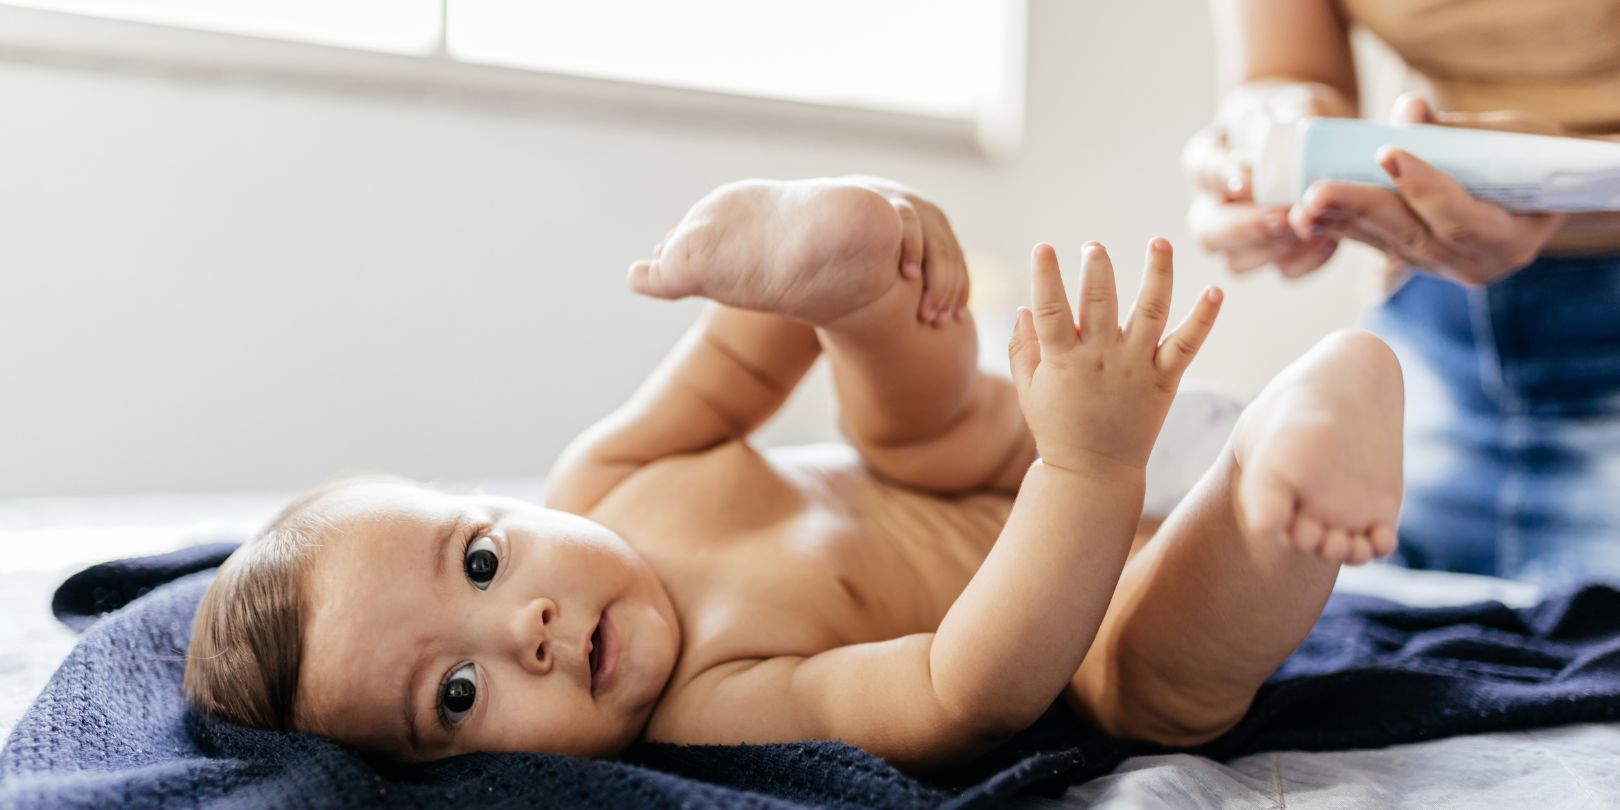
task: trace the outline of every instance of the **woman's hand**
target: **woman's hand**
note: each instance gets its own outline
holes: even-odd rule
[[[1396,259],[1468,285],[1488,285],[1530,264],[1565,221],[1562,214],[1513,214],[1497,205],[1472,197],[1461,184],[1405,150],[1386,146],[1376,157],[1395,186],[1394,190],[1366,184],[1323,181],[1312,185],[1288,216],[1295,232],[1308,239],[1350,239],[1371,245]],[[1407,123],[1427,123],[1543,134],[1562,134],[1554,122],[1513,113],[1435,115],[1426,102],[1408,95],[1397,102],[1395,121]]]
[[[1204,249],[1221,257],[1228,271],[1239,275],[1273,263],[1284,276],[1297,277],[1316,270],[1335,253],[1339,239],[1327,236],[1300,236],[1290,224],[1288,207],[1262,207],[1253,202],[1250,166],[1233,149],[1232,130],[1248,121],[1282,121],[1307,116],[1341,115],[1349,111],[1349,104],[1328,87],[1307,84],[1290,86],[1261,84],[1235,95],[1223,109],[1221,118],[1194,134],[1183,151],[1183,167],[1195,195],[1189,211],[1189,228]]]

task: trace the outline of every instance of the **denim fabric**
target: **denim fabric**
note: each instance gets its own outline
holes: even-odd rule
[[[1400,560],[1412,566],[1510,577],[1554,586],[1584,579],[1620,580],[1620,257],[1595,259],[1544,259],[1488,288],[1466,288],[1424,273],[1415,274],[1369,317],[1368,327],[1389,342],[1401,359],[1407,382],[1406,440],[1406,501],[1400,525]]]

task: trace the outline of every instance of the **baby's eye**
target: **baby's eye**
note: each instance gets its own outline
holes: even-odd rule
[[[475,667],[469,663],[455,670],[442,688],[440,699],[440,712],[447,724],[454,725],[466,716],[474,706],[477,692]]]
[[[495,577],[499,564],[499,559],[496,544],[489,536],[480,536],[468,545],[464,558],[464,568],[467,578],[480,590],[486,589]]]

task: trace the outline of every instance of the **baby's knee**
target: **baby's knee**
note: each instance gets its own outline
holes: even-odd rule
[[[1172,748],[1191,748],[1213,741],[1232,729],[1248,711],[1252,698],[1238,702],[1225,701],[1195,694],[1188,690],[1167,688],[1163,686],[1144,688],[1140,686],[1122,691],[1088,708],[1087,713],[1101,730],[1113,737],[1145,741]]]

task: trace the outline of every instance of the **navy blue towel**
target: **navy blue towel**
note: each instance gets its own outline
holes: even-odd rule
[[[637,746],[615,763],[539,754],[477,754],[417,767],[383,767],[316,736],[249,729],[200,717],[184,708],[179,687],[195,606],[229,544],[88,568],[60,587],[53,605],[59,618],[86,627],[78,644],[13,731],[0,756],[0,807],[249,805],[390,806],[491,805],[623,807],[976,807],[997,805],[1024,791],[1052,794],[1067,785],[1107,773],[1128,756],[1159,751],[1149,745],[1114,740],[1080,726],[1059,709],[1008,745],[948,774],[920,780],[900,773],[860,749],[830,742],[726,747]],[[1238,728],[1197,752],[1221,759],[1270,748],[1318,750],[1389,745],[1448,735],[1620,718],[1620,592],[1591,586],[1519,611],[1488,602],[1460,608],[1416,609],[1360,597],[1336,597],[1306,643],[1264,687]]]

